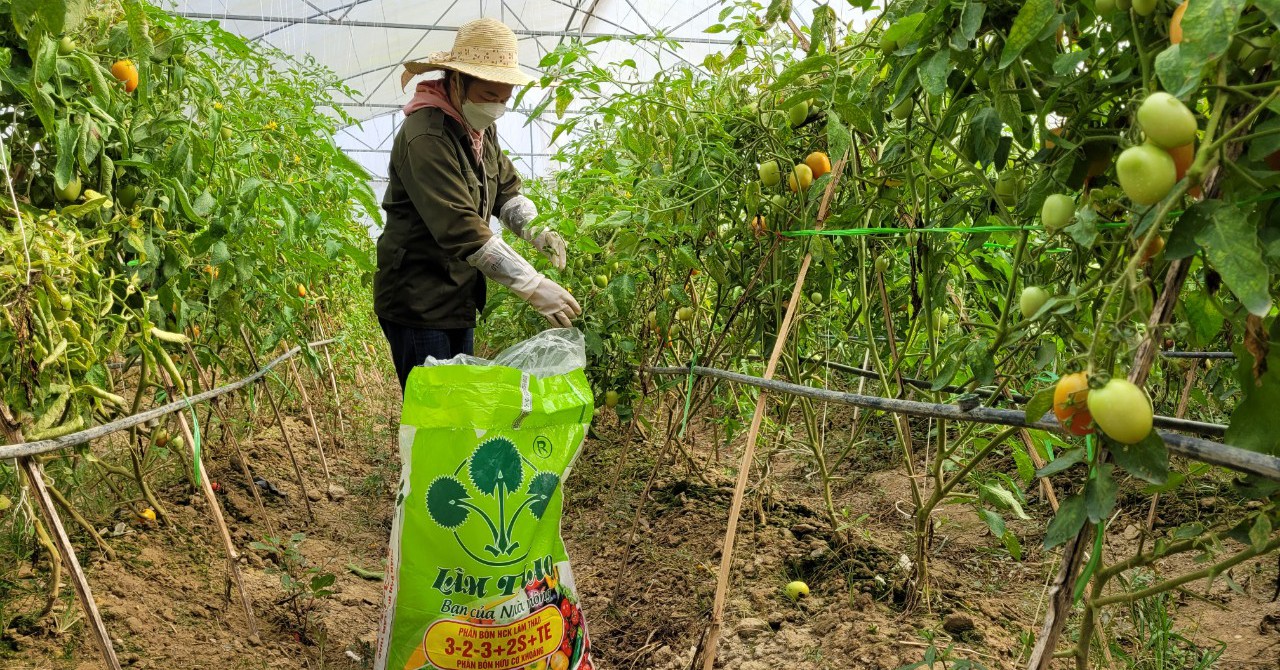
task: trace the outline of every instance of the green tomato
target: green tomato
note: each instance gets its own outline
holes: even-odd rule
[[[882,33],[880,46],[885,55],[890,55],[899,49],[897,41],[889,38],[888,31]]]
[[[1116,171],[1119,182],[1128,197],[1137,204],[1147,206],[1160,202],[1169,192],[1176,182],[1176,166],[1171,156],[1161,148],[1150,144],[1145,144],[1124,150],[1116,161]]]
[[[594,279],[596,285],[600,288],[607,288],[609,281],[609,277],[606,275],[600,274],[602,275],[596,275]]]
[[[1141,105],[1137,113],[1138,121],[1149,142],[1164,149],[1180,147],[1194,142],[1196,138],[1197,123],[1193,113],[1179,100],[1166,92],[1156,92],[1148,96]]]
[[[1110,438],[1123,444],[1136,444],[1146,438],[1151,432],[1153,424],[1153,410],[1151,402],[1144,390],[1125,379],[1114,378],[1107,382],[1102,388],[1090,390],[1087,397],[1087,406],[1096,426]]]
[[[808,595],[810,591],[809,587],[804,581],[792,581],[785,586],[784,590],[788,598],[795,601],[804,596]]]
[[[220,135],[223,141],[230,141],[233,136],[233,131],[229,127],[223,126],[220,131]]]
[[[131,208],[136,202],[140,191],[136,185],[130,184],[122,187],[115,192],[116,202],[120,204],[122,208],[126,209]]]
[[[58,189],[55,183],[55,195],[60,201],[67,202],[71,202],[76,200],[80,197],[82,189],[82,182],[79,176],[75,174],[64,189]]]
[[[1149,16],[1154,13],[1157,5],[1157,0],[1132,0],[1132,7],[1135,12],[1144,17]]]
[[[905,99],[890,111],[895,120],[905,120],[911,116],[912,108],[912,99],[910,98]]]
[[[679,308],[676,312],[676,319],[683,322],[691,321],[694,317],[694,311],[692,307],[685,306]]]
[[[1050,232],[1056,232],[1067,226],[1074,216],[1075,208],[1075,202],[1071,197],[1061,194],[1052,194],[1047,197],[1042,207],[1041,216],[1044,227]]]
[[[792,127],[797,127],[804,123],[807,119],[809,115],[809,103],[805,100],[792,106],[788,112],[788,119]]]
[[[778,186],[781,182],[781,176],[779,164],[775,159],[761,164],[757,167],[761,184],[769,189]]]
[[[775,194],[769,198],[769,202],[772,209],[776,212],[785,212],[787,205],[785,197],[779,194]]]
[[[816,291],[811,293],[810,298],[811,302],[816,305],[821,305],[824,300],[824,295],[820,292]]]
[[[1100,16],[1107,16],[1116,10],[1116,0],[1097,0],[1095,4],[1096,13]]]
[[[620,398],[619,393],[615,390],[610,390],[605,393],[605,406],[612,409],[618,405]]]
[[[1019,306],[1024,319],[1030,319],[1035,316],[1049,299],[1050,295],[1047,291],[1038,286],[1029,286],[1024,289],[1020,295]]]
[[[58,54],[64,56],[69,55],[74,52],[77,46],[76,42],[69,36],[65,36],[61,38],[58,47]]]
[[[875,259],[874,266],[876,272],[882,274],[887,271],[890,265],[890,257],[886,254],[882,254]]]
[[[1006,170],[1000,174],[994,186],[996,199],[1003,206],[1010,207],[1014,205],[1022,194],[1023,188],[1022,175],[1015,170]]]
[[[906,244],[910,247],[914,247],[918,245],[920,238],[920,234],[913,230],[906,235]]]

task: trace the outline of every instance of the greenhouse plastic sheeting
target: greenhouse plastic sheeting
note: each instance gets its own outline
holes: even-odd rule
[[[408,379],[399,434],[402,468],[392,533],[376,669],[586,670],[592,668],[588,635],[560,529],[563,484],[583,442],[594,409],[590,386],[583,372],[585,357],[582,334],[575,330],[554,329],[515,346],[491,361],[465,356],[415,367]]]

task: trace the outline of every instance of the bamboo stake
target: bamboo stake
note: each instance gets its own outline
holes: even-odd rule
[[[1188,408],[1190,398],[1189,395],[1194,385],[1197,370],[1200,364],[1200,359],[1195,359],[1187,370],[1178,405],[1175,412],[1176,418],[1183,418]],[[1146,525],[1146,533],[1140,538],[1137,553],[1141,554],[1145,547],[1146,536],[1153,532],[1160,495],[1157,491],[1152,497],[1148,513]]]
[[[223,427],[222,434],[228,438],[233,446],[240,469],[258,510],[267,528],[269,535],[275,536],[274,525],[266,511],[261,496],[255,483],[245,455],[230,423],[220,403],[215,401],[210,403]],[[205,382],[205,373],[189,343],[186,347],[188,355],[191,360],[197,374],[197,378],[203,386]]]
[[[1072,609],[1074,588],[1083,554],[1092,547],[1093,525],[1087,523],[1077,536],[1064,545],[1062,564],[1049,589],[1049,601],[1040,631],[1026,667],[1030,670],[1048,670],[1059,638]],[[1140,387],[1144,385],[1155,354],[1155,333],[1159,332],[1159,325],[1168,321],[1188,272],[1190,263],[1180,258],[1172,263],[1166,275],[1165,286],[1148,320],[1147,337],[1140,343],[1129,376],[1129,381]],[[1108,457],[1104,449],[1098,458],[1102,460]],[[1092,640],[1081,640],[1078,644],[1089,645]]]
[[[18,466],[22,470],[53,536],[87,619],[91,633],[101,652],[105,663],[110,670],[121,670],[120,664],[86,578],[76,556],[74,548],[56,511],[53,501],[43,480],[43,470],[39,462],[31,458],[24,457],[17,459]],[[23,442],[20,431],[15,431],[9,436],[16,442]]]
[[[109,561],[116,561],[116,554],[113,548],[109,546],[96,530],[70,503],[57,488],[50,484],[46,486],[54,501],[68,513],[79,526],[88,533],[98,547],[102,550]]]
[[[721,560],[711,618],[691,667],[712,670],[722,629],[738,522],[767,400],[767,395],[762,388],[759,393],[740,463],[726,531],[721,550]],[[772,379],[785,346],[794,317],[800,303],[804,284],[812,259],[812,253],[807,253],[802,261],[782,323],[765,370],[764,379]],[[828,184],[819,208],[816,227],[820,229],[826,217],[830,201],[848,158],[847,152],[834,167],[831,180]]]
[[[327,488],[331,491],[333,486],[327,460],[308,392],[301,376],[297,370],[294,360],[290,359],[289,363],[291,370],[298,381],[297,385],[307,412],[310,427],[311,427],[324,473]]]
[[[328,346],[326,345],[323,349],[327,365],[327,371],[329,380],[334,399],[338,425],[337,430],[334,436],[335,442],[339,434],[340,436],[343,432],[345,427],[342,410],[342,404],[334,372],[334,367]],[[328,339],[323,323],[323,313],[321,313],[321,317],[317,319],[317,327],[320,333],[322,339]]]
[[[314,523],[315,517],[310,501],[305,480],[298,462],[279,407],[274,395],[271,391],[269,385],[265,383],[261,385],[262,390],[267,396],[271,405],[279,427],[298,481],[304,504],[309,520]],[[253,346],[246,329],[242,324],[240,333],[246,345],[252,366],[257,368],[258,364],[256,356],[253,351]]]
[[[225,521],[220,504],[212,488],[201,457],[196,453],[196,442],[186,416],[179,412],[176,416],[185,441],[190,447],[193,466],[199,479],[199,485],[221,537],[227,556],[231,575],[238,592],[251,635],[259,634],[249,598],[245,590],[238,563],[240,557]],[[175,398],[177,392],[168,371],[161,367],[158,368],[170,396]]]

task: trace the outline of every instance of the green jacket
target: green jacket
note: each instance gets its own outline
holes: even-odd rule
[[[466,130],[457,121],[438,108],[423,108],[408,116],[395,138],[390,158],[389,181],[382,205],[386,213],[385,226],[377,242],[377,271],[374,278],[374,311],[382,319],[405,326],[428,329],[472,328],[485,302],[485,281],[482,274],[466,262],[492,235],[488,222],[508,200],[520,193],[521,180],[509,159],[500,151],[493,127],[485,133],[483,165],[477,165]]]

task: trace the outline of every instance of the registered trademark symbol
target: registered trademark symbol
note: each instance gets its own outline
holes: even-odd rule
[[[540,457],[547,458],[551,456],[552,452],[552,445],[550,440],[544,436],[540,436],[535,439],[533,446],[534,450]]]

